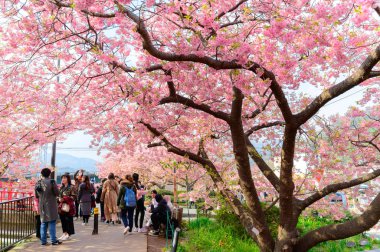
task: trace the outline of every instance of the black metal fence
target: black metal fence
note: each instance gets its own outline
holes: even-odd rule
[[[11,247],[16,243],[35,233],[35,215],[33,211],[33,202],[34,196],[30,197],[27,197],[4,202],[0,202],[0,251],[5,251]]]

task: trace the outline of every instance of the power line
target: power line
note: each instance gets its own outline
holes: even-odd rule
[[[367,87],[365,87],[351,94],[341,98],[325,105],[325,107],[326,107],[342,100],[350,97],[358,93],[363,91],[376,84],[378,83],[375,83]]]

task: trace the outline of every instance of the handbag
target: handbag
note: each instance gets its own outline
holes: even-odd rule
[[[64,212],[68,213],[70,210],[70,205],[66,203],[62,203],[61,210],[63,212]]]

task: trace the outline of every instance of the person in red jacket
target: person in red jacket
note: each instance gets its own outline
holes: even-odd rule
[[[67,240],[71,235],[75,234],[73,219],[76,213],[75,202],[76,196],[76,192],[71,184],[71,180],[70,175],[66,174],[62,176],[62,185],[59,192],[59,204],[58,208],[63,230],[63,235],[58,240]]]

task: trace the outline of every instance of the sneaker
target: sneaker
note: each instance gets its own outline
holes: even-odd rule
[[[148,235],[153,236],[159,236],[159,231],[153,230],[151,230],[148,234]]]
[[[68,234],[64,235],[63,234],[62,238],[59,238],[59,240],[65,241],[66,240],[70,237],[69,236]]]
[[[58,240],[59,241],[57,241],[51,244],[53,245],[53,246],[62,244],[62,242]]]
[[[133,229],[133,232],[138,232],[138,230],[135,226]]]
[[[141,233],[146,233],[147,231],[147,229],[143,227],[144,228],[139,228],[138,232]]]
[[[43,244],[40,245],[42,246],[47,246],[51,245],[47,243],[43,243]]]
[[[57,239],[59,240],[63,240],[63,238],[67,235],[63,234],[62,235],[62,236]]]
[[[85,226],[87,224],[83,222],[82,225],[83,226]]]
[[[111,221],[112,225],[115,225],[115,222],[113,220],[112,223]]]
[[[128,234],[129,230],[129,227],[126,227],[124,230],[123,234],[125,235]]]

